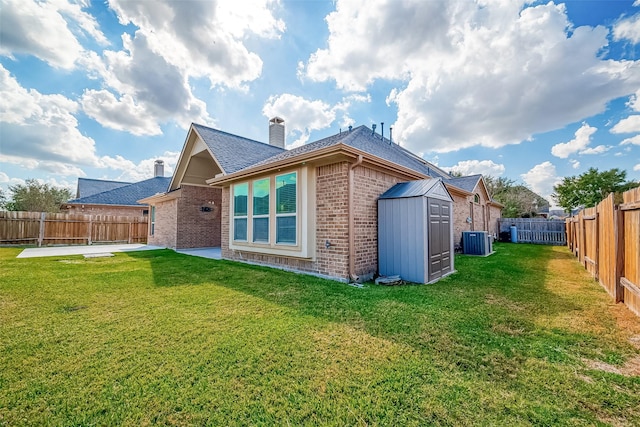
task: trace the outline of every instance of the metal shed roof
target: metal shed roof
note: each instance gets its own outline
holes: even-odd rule
[[[449,201],[454,201],[440,178],[437,179],[432,179],[420,180],[398,183],[381,195],[379,199],[392,199],[418,197],[429,197]]]

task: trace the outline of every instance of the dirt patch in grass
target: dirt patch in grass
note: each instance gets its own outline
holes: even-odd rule
[[[583,363],[590,369],[599,370],[610,373],[614,373],[628,377],[640,377],[640,355],[637,356],[626,361],[621,367],[617,367],[601,361],[592,360],[588,359],[582,359]]]
[[[490,293],[485,295],[485,303],[491,305],[498,306],[506,308],[511,311],[521,312],[527,309],[523,304],[519,304],[507,298],[499,296]]]

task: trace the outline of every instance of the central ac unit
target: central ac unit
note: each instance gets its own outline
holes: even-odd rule
[[[492,244],[493,238],[488,232],[484,231],[462,231],[463,241],[463,253],[471,255],[488,255],[492,253]]]

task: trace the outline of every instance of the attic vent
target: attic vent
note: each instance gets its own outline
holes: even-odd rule
[[[269,120],[269,145],[275,146],[281,148],[285,148],[285,130],[284,119],[276,116]]]

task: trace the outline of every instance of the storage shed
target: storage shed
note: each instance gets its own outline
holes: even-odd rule
[[[454,258],[452,208],[453,200],[441,179],[427,179],[396,184],[378,199],[378,248],[379,274],[383,276],[399,275],[404,280],[417,283],[430,283],[454,272]]]

